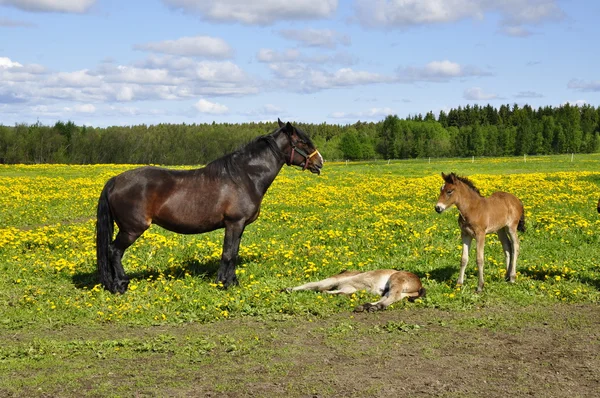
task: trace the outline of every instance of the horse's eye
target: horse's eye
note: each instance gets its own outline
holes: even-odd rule
[[[451,195],[452,194],[454,190],[449,190],[445,193],[447,193],[447,195]]]

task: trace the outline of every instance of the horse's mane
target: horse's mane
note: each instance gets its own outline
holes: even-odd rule
[[[480,196],[483,196],[480,192],[478,188],[473,184],[473,182],[466,177],[459,176],[453,172],[452,172],[448,175],[446,175],[445,181],[448,183],[452,183],[453,180],[456,179],[462,182],[475,192]]]
[[[274,136],[280,130],[279,128],[269,134],[260,136],[255,138],[251,141],[234,151],[214,160],[206,165],[203,170],[206,176],[210,178],[217,178],[221,177],[225,174],[235,181],[239,180],[239,176],[244,174],[243,163],[238,160],[247,158],[246,154],[259,153],[263,148],[268,147],[273,151],[275,155],[283,157],[284,155],[276,144]]]

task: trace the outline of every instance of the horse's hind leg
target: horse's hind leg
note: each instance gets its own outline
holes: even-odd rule
[[[461,261],[461,265],[459,273],[459,277],[457,283],[459,285],[463,285],[465,272],[469,257],[469,252],[473,238],[468,234],[463,232],[461,235],[463,244],[462,254]]]
[[[129,283],[129,279],[126,275],[121,261],[125,250],[134,243],[143,232],[139,233],[125,233],[120,230],[115,239],[110,246],[110,261],[112,265],[112,286],[109,287],[109,290],[114,293],[116,292],[123,293],[126,291]]]
[[[477,293],[481,293],[483,291],[484,283],[484,255],[485,237],[485,233],[479,233],[476,237],[477,260],[478,274],[478,282]]]
[[[508,280],[513,284],[516,280],[516,276],[517,258],[519,253],[520,247],[520,243],[518,235],[516,226],[507,228],[511,239],[512,247],[510,267],[510,271],[508,276]]]
[[[390,305],[407,297],[416,297],[419,295],[419,291],[411,291],[413,290],[402,275],[392,274],[386,286],[387,290],[379,301],[372,303],[365,303],[355,308],[355,312],[369,311],[369,312],[381,310],[385,309]]]
[[[498,237],[502,245],[505,257],[506,267],[506,271],[505,280],[510,281],[512,257],[512,244],[508,236],[506,227],[497,231]]]

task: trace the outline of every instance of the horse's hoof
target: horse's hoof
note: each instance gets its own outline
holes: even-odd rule
[[[356,313],[359,313],[364,312],[365,308],[364,309],[364,305],[360,305],[358,306],[354,309],[355,314]]]
[[[127,291],[129,282],[128,280],[124,280],[126,281],[121,281],[117,283],[116,284],[116,291],[121,294],[123,294]]]

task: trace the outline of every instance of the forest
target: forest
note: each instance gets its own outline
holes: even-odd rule
[[[589,105],[575,106],[567,103],[558,107],[547,106],[534,109],[528,105],[502,105],[498,108],[490,106],[466,105],[446,112],[412,115],[403,119],[391,114],[379,122],[357,122],[349,125],[296,123],[292,122],[309,134],[326,160],[400,159],[434,157],[507,156],[597,152],[600,147],[600,108]],[[109,163],[182,165],[205,164],[238,148],[257,136],[273,131],[277,125],[275,116],[272,123],[243,123],[167,124],[99,127],[79,126],[73,121],[58,121],[52,126],[33,124],[0,125],[0,163],[17,163],[30,164],[41,163],[94,164]]]

